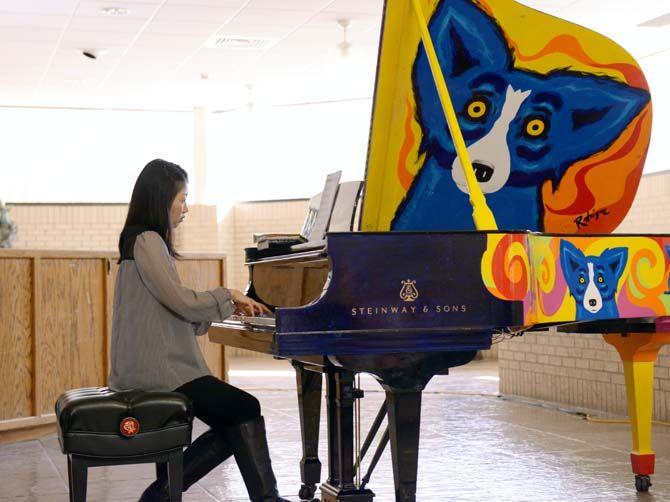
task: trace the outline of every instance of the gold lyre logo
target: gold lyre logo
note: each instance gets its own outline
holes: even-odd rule
[[[402,281],[402,286],[399,295],[402,300],[406,302],[413,302],[419,297],[419,293],[415,285],[416,281],[408,279]]]

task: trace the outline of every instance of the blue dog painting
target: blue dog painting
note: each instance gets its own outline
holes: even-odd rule
[[[432,17],[429,27],[474,168],[475,174],[501,229],[543,230],[543,208],[540,189],[545,180],[552,180],[555,188],[569,166],[609,147],[650,100],[647,90],[632,87],[608,77],[561,69],[542,74],[514,67],[514,56],[499,25],[470,0],[441,0]],[[416,117],[422,129],[421,154],[425,153],[424,160],[405,197],[396,210],[391,226],[392,230],[466,230],[474,228],[465,180],[442,110],[423,46],[420,45],[413,67],[412,84],[417,106]]]
[[[615,297],[618,282],[626,265],[629,249],[622,247],[607,249],[598,256],[585,256],[578,248],[568,241],[560,240],[560,258],[561,268],[571,294],[576,302],[576,320],[592,320],[618,317],[618,310]]]

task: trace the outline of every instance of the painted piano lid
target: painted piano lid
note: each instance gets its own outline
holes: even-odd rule
[[[615,229],[629,211],[641,176],[651,131],[651,100],[643,73],[633,58],[621,47],[600,34],[509,0],[426,0],[422,4],[471,158],[500,230],[530,230],[559,233],[608,233]],[[366,189],[360,230],[457,230],[474,228],[466,193],[458,188],[460,169],[426,60],[411,1],[386,2],[366,176]]]

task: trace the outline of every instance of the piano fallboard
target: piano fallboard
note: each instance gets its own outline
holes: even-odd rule
[[[481,258],[487,247],[486,234],[472,232],[452,233],[339,233],[327,234],[327,250],[331,265],[330,276],[320,297],[308,306],[276,309],[277,336],[299,334],[312,335],[335,333],[343,340],[360,332],[390,336],[395,332],[414,333],[414,337],[443,335],[461,332],[471,334],[523,324],[523,306],[521,301],[508,301],[497,298],[490,293],[481,279]]]

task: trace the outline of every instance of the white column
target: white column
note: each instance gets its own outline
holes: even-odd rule
[[[204,204],[207,184],[207,147],[206,143],[207,137],[207,123],[208,111],[206,107],[195,107],[193,110],[193,128],[194,134],[193,141],[193,172],[190,177],[189,198],[192,204]]]

